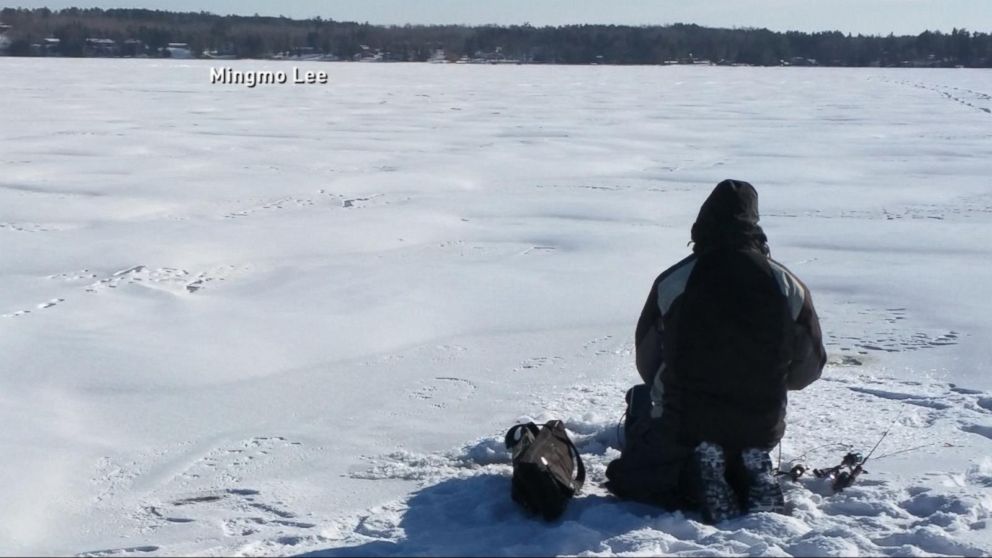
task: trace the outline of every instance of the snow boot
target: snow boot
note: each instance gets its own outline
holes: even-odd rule
[[[747,448],[741,455],[748,481],[747,500],[747,512],[771,512],[785,514],[785,503],[783,493],[780,485],[773,473],[772,459],[767,452],[759,448]]]
[[[698,498],[704,520],[708,523],[713,524],[742,515],[737,496],[726,478],[727,461],[725,451],[720,445],[704,441],[695,448],[693,456],[694,466],[697,475],[698,489]]]

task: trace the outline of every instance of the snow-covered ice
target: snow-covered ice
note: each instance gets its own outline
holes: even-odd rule
[[[456,555],[992,554],[992,320],[992,267],[992,74],[984,70],[311,64],[332,76],[327,86],[211,86],[209,64],[195,61],[0,59],[0,424],[0,554],[169,555],[181,554]],[[634,323],[655,274],[687,254],[688,231],[702,200],[725,177],[755,184],[773,254],[811,286],[831,353],[823,380],[792,396],[783,456],[818,466],[834,465],[847,449],[866,451],[893,426],[857,485],[837,495],[812,477],[787,486],[790,516],[760,514],[710,527],[689,516],[614,500],[600,487],[606,464],[619,453],[616,430],[625,391],[637,378],[631,353]],[[587,461],[591,479],[561,521],[549,525],[527,517],[509,500],[508,457],[501,446],[504,430],[523,417],[564,419]],[[241,70],[285,69],[275,62],[231,62]]]

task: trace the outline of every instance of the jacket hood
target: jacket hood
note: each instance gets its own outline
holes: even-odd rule
[[[720,247],[739,248],[753,247],[767,254],[767,238],[758,223],[759,219],[757,191],[748,182],[727,179],[719,183],[702,205],[691,231],[694,253]]]

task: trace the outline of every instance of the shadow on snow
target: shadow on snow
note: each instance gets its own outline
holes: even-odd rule
[[[484,474],[466,478],[452,479],[419,490],[392,517],[378,518],[371,516],[363,519],[354,530],[357,534],[379,539],[352,546],[330,548],[300,555],[307,557],[403,556],[546,555],[572,554],[602,549],[604,540],[643,527],[646,518],[669,514],[660,509],[597,495],[585,495],[572,500],[562,518],[553,522],[546,522],[523,511],[510,497],[510,479],[502,475]]]

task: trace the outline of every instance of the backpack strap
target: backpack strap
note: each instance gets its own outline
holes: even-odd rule
[[[576,462],[577,468],[577,476],[573,479],[574,487],[574,491],[577,492],[582,488],[586,478],[586,470],[581,457],[575,445],[566,432],[563,422],[559,420],[553,420],[548,422],[545,426],[553,431],[560,430],[562,434],[563,441],[566,443]]]
[[[586,472],[585,467],[580,455],[572,441],[568,439],[568,444],[574,455],[577,463],[577,475],[574,481],[575,483],[575,491],[578,492],[582,487],[586,478]]]

